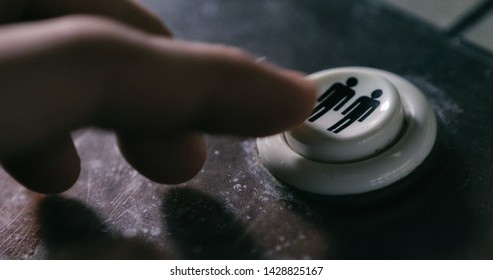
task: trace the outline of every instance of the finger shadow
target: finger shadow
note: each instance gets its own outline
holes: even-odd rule
[[[164,216],[171,238],[173,238],[184,258],[189,259],[259,259],[260,255],[256,252],[253,240],[249,235],[247,230],[235,217],[231,212],[220,203],[211,197],[203,193],[184,187],[178,187],[169,190],[166,194],[162,205]]]
[[[125,238],[115,234],[111,233],[97,214],[83,204],[73,199],[64,198],[60,196],[54,196],[52,197],[47,197],[40,202],[38,209],[38,219],[40,227],[40,236],[46,251],[46,258],[59,260],[64,259],[140,259],[165,259],[170,257],[157,250],[152,244],[137,238]]]

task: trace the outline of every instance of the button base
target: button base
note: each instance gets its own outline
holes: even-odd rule
[[[401,136],[393,145],[377,155],[363,160],[344,163],[329,163],[312,160],[302,156],[291,149],[283,134],[257,139],[259,153],[264,165],[273,175],[286,184],[308,192],[326,195],[344,195],[359,194],[377,190],[390,185],[396,182],[409,174],[426,159],[434,146],[437,130],[436,119],[430,105],[425,97],[418,88],[403,78],[391,73],[376,69],[361,67],[345,67],[346,70],[368,71],[368,73],[381,75],[390,81],[398,90],[404,110],[405,126]]]

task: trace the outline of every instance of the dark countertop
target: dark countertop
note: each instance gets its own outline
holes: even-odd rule
[[[179,38],[237,45],[273,63],[309,73],[338,66],[370,66],[396,73],[415,83],[430,100],[438,120],[438,138],[432,154],[413,174],[388,189],[362,196],[339,198],[309,195],[279,184],[263,167],[257,153],[255,140],[207,135],[208,159],[204,168],[196,178],[180,186],[164,186],[150,182],[131,169],[121,157],[110,133],[91,129],[73,133],[82,161],[82,172],[76,187],[59,196],[47,197],[26,191],[0,169],[0,258],[11,259],[68,258],[126,258],[249,259],[493,259],[493,191],[492,187],[493,121],[493,58],[471,48],[457,38],[451,38],[424,24],[385,7],[377,1],[317,0],[247,1],[233,0],[193,1],[171,0],[167,1],[147,0],[147,4],[164,19]]]

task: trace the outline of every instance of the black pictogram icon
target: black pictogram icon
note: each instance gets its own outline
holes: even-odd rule
[[[381,104],[377,99],[383,94],[382,90],[378,89],[371,92],[371,97],[367,96],[363,96],[359,98],[346,109],[341,114],[346,116],[327,130],[337,134],[349,126],[356,121],[362,122]]]
[[[344,85],[341,83],[335,83],[317,99],[319,103],[312,112],[312,113],[307,121],[313,122],[315,121],[333,108],[334,108],[334,111],[337,111],[343,106],[355,95],[355,91],[351,88],[358,84],[358,80],[354,77],[347,78],[346,85]]]

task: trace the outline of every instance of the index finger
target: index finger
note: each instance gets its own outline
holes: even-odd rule
[[[229,134],[256,136],[271,134],[292,128],[302,122],[311,112],[315,97],[315,90],[312,84],[300,74],[263,63],[257,63],[254,57],[236,48],[155,38],[148,40],[140,38],[145,54],[126,68],[120,67],[117,72],[112,71],[107,99],[104,105],[103,119],[109,126],[121,130],[140,131],[140,133],[167,133],[174,130],[192,129]]]

